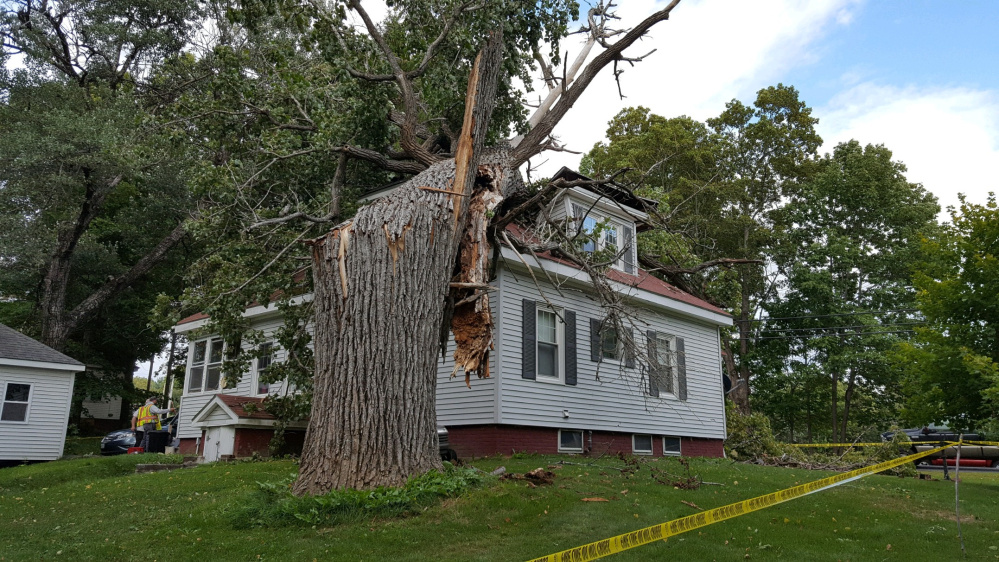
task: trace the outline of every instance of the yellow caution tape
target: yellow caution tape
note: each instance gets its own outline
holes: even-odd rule
[[[963,441],[962,443],[966,445],[971,444],[971,445],[988,446],[999,446],[999,442],[991,441]]]
[[[805,444],[790,444],[796,447],[858,447],[881,446],[892,444],[889,442],[877,442],[875,443],[827,443]]]
[[[656,525],[531,560],[530,562],[583,562],[596,559],[654,542],[689,531],[766,508],[796,498],[827,489],[943,451],[951,445],[945,445],[934,449],[887,461],[874,465],[814,481],[780,491],[705,511]]]

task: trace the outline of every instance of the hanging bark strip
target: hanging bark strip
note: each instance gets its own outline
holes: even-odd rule
[[[296,494],[322,494],[334,489],[404,485],[408,476],[442,468],[436,436],[436,378],[438,333],[444,321],[444,303],[456,265],[460,243],[466,236],[467,215],[469,205],[462,204],[472,193],[486,129],[492,109],[503,45],[498,36],[490,39],[476,66],[478,76],[466,102],[474,107],[462,136],[472,145],[461,152],[464,161],[445,160],[434,164],[383,198],[361,209],[352,221],[311,242],[315,285],[314,300],[316,319],[314,342],[316,368],[313,403],[299,474],[293,489]],[[463,193],[461,197],[445,194],[440,190]]]

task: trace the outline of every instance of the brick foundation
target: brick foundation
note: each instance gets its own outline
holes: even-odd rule
[[[559,434],[557,429],[520,426],[496,425],[448,426],[449,442],[460,458],[467,458],[519,452],[550,454],[558,454]],[[597,455],[633,454],[632,433],[623,433],[596,431],[584,431],[583,436],[585,453]],[[681,454],[688,457],[723,457],[723,440],[686,437],[681,437]],[[653,456],[663,456],[663,441],[660,435],[653,435]]]
[[[244,428],[236,428],[234,442],[234,456],[238,458],[251,457],[255,453],[261,456],[270,456],[269,447],[274,432],[270,429]],[[285,442],[279,453],[283,455],[300,455],[304,444],[305,430],[290,430],[285,432]],[[179,453],[186,455],[203,455],[204,431],[200,442],[194,438],[180,439]]]

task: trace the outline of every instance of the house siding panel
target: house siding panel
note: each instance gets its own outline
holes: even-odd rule
[[[490,353],[490,377],[480,379],[473,377],[470,381],[470,387],[464,384],[464,372],[460,372],[452,379],[454,343],[453,334],[449,339],[446,359],[438,361],[436,397],[437,422],[439,426],[452,426],[488,423],[495,420],[495,407],[498,375],[497,352]],[[498,313],[498,297],[496,291],[491,291],[490,296],[491,311],[495,317]]]
[[[0,393],[5,392],[7,382],[31,385],[27,422],[0,422],[0,460],[55,460],[62,456],[68,420],[70,403],[75,375],[69,372],[23,367],[0,366]]]
[[[502,327],[500,372],[502,377],[503,401],[498,421],[504,424],[633,433],[663,434],[723,440],[725,432],[717,327],[637,302],[631,303],[638,316],[637,334],[652,330],[683,337],[685,341],[688,398],[685,402],[671,395],[654,398],[647,395],[647,382],[640,364],[633,370],[616,361],[592,362],[590,356],[590,318],[603,318],[603,313],[597,302],[589,296],[585,284],[564,283],[558,290],[540,278],[537,285],[527,272],[507,267],[501,270],[500,313],[498,317]],[[520,338],[522,299],[538,298],[538,284],[552,304],[576,312],[577,342],[581,343],[577,351],[578,382],[575,386],[523,379],[520,375],[521,353]],[[644,338],[638,338],[638,345],[644,346]]]

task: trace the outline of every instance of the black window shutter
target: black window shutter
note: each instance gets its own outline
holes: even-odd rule
[[[600,362],[602,357],[601,348],[601,337],[600,333],[601,329],[601,320],[590,318],[590,337],[591,361],[596,362]]]
[[[648,370],[649,378],[649,383],[648,392],[651,397],[659,397],[659,391],[656,379],[658,375],[658,360],[657,355],[656,332],[652,330],[646,332],[647,342],[647,352],[649,359],[649,366]]]
[[[626,338],[624,342],[625,364],[625,368],[635,368],[636,364],[635,345],[633,334],[634,333],[632,328],[628,328],[626,331]]]
[[[678,378],[678,396],[681,401],[687,400],[687,388],[684,339],[680,337],[676,337],[677,364]]]
[[[522,378],[536,380],[536,301],[529,299],[523,299],[522,304],[523,319],[522,324]]]
[[[565,338],[565,358],[564,362],[565,368],[565,385],[577,385],[577,354],[576,331],[576,315],[574,311],[564,310],[565,328],[564,332]]]

